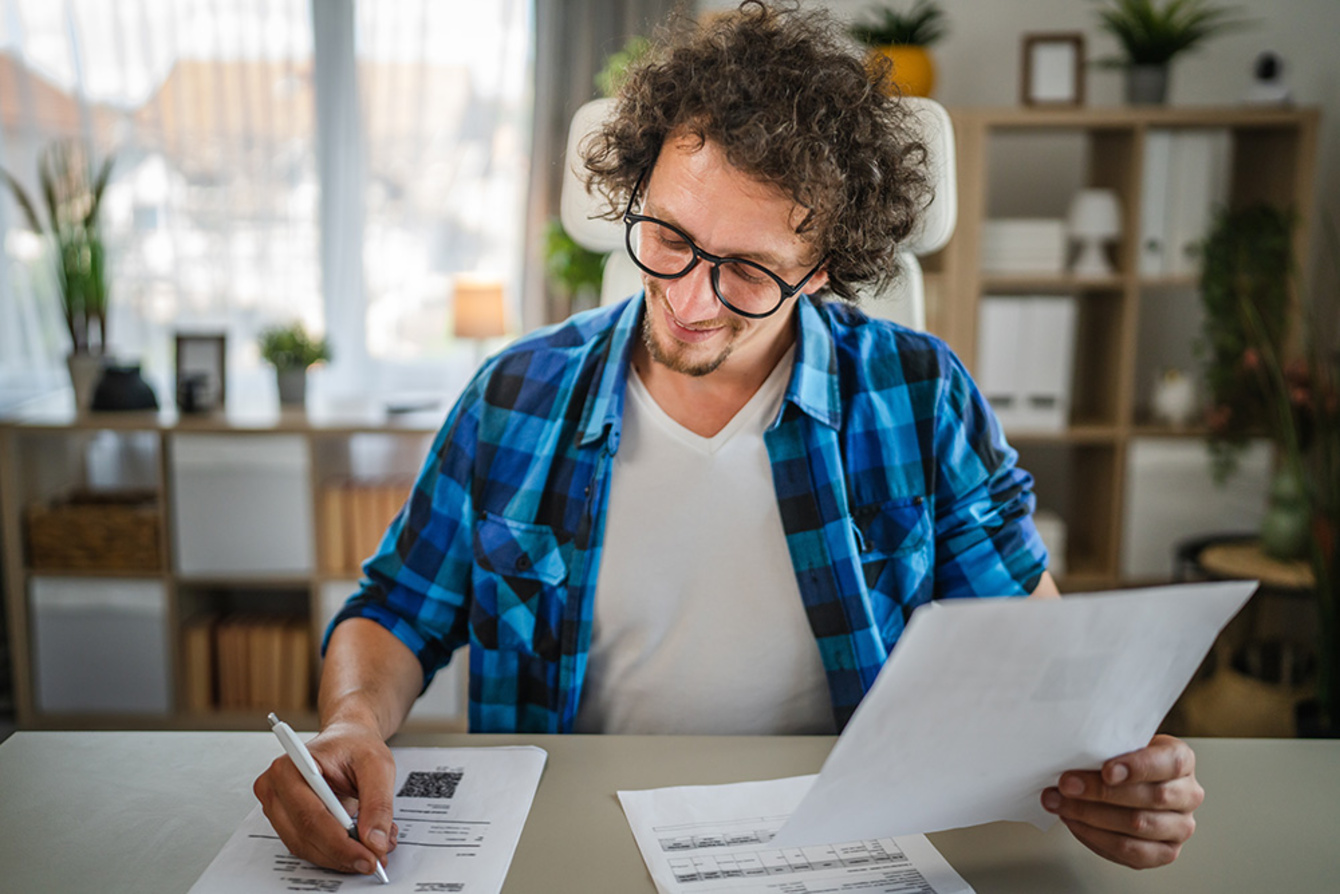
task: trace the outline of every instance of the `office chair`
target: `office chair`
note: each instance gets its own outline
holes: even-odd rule
[[[885,318],[917,330],[925,329],[925,298],[924,281],[918,258],[940,250],[949,240],[956,224],[957,208],[955,154],[952,124],[944,107],[930,99],[908,96],[902,100],[910,107],[928,153],[928,169],[934,195],[911,236],[900,246],[900,260],[904,272],[890,289],[878,295],[862,295],[861,307],[868,315]],[[564,228],[577,243],[590,250],[606,254],[600,302],[608,306],[642,289],[640,272],[625,250],[623,221],[597,218],[602,209],[600,196],[587,193],[579,149],[584,139],[597,129],[614,108],[616,99],[608,98],[587,102],[573,117],[568,137],[559,213]]]

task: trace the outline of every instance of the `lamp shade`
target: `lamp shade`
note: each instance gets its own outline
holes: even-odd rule
[[[456,279],[455,283],[453,309],[453,323],[454,333],[457,337],[482,339],[506,335],[506,318],[503,285],[497,281],[463,276]]]
[[[1111,189],[1091,188],[1078,191],[1071,201],[1068,218],[1069,233],[1072,237],[1094,239],[1112,239],[1121,235],[1121,209],[1115,192]]]

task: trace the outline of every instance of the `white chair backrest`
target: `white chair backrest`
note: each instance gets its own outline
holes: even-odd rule
[[[924,281],[916,257],[937,251],[947,243],[956,225],[957,203],[953,130],[948,113],[938,102],[920,97],[905,97],[928,154],[928,168],[934,194],[912,234],[901,247],[900,261],[905,272],[892,288],[880,294],[862,294],[862,309],[872,316],[888,318],[914,329],[925,329]],[[612,113],[617,100],[606,98],[585,103],[573,117],[567,143],[559,214],[564,228],[577,243],[591,250],[608,254],[602,286],[601,304],[611,304],[641,289],[641,275],[625,251],[623,222],[598,217],[604,210],[600,196],[587,192],[580,145]]]

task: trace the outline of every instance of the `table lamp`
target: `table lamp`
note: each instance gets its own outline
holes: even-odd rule
[[[1096,188],[1079,190],[1071,201],[1068,218],[1069,237],[1079,243],[1080,249],[1072,268],[1072,272],[1076,277],[1097,278],[1112,276],[1115,272],[1105,255],[1105,244],[1119,237],[1121,233],[1121,211],[1116,194],[1112,189]]]
[[[458,276],[454,282],[453,326],[455,337],[475,340],[476,362],[482,361],[482,340],[499,337],[506,334],[506,310],[502,282],[471,276]]]

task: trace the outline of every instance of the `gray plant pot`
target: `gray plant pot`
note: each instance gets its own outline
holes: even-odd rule
[[[1163,105],[1166,101],[1170,67],[1166,63],[1153,65],[1134,65],[1127,68],[1125,84],[1126,102],[1133,105]]]
[[[76,412],[83,413],[90,409],[94,392],[103,374],[106,363],[103,356],[86,353],[69,353],[67,357],[67,365],[74,393]]]
[[[301,406],[305,404],[306,388],[306,369],[276,369],[276,375],[280,404],[285,407]]]

